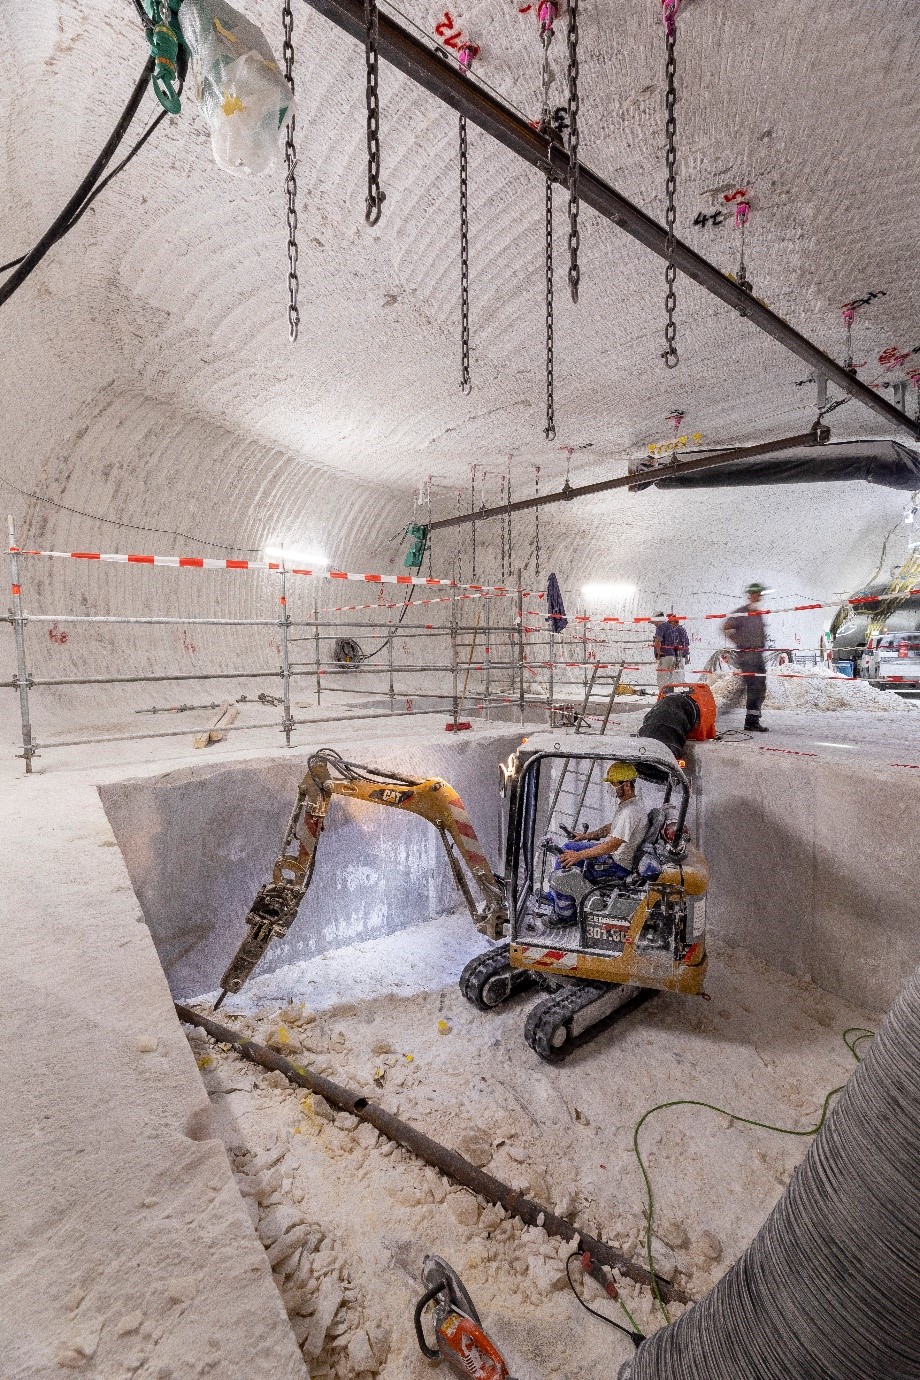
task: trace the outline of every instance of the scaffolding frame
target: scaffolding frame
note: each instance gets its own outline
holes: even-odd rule
[[[504,595],[469,595],[454,587],[438,602],[447,614],[443,621],[417,626],[394,619],[394,610],[410,606],[389,603],[323,610],[319,595],[320,578],[312,577],[312,617],[292,618],[289,604],[290,572],[283,568],[270,573],[272,606],[263,617],[183,617],[170,614],[31,612],[24,606],[23,553],[17,546],[13,519],[9,520],[11,606],[3,619],[13,629],[16,671],[0,685],[19,696],[21,751],[16,754],[31,775],[35,756],[58,748],[183,737],[206,733],[214,725],[36,740],[32,700],[36,689],[113,685],[265,680],[280,683],[278,731],[289,748],[297,730],[318,724],[389,718],[447,710],[449,727],[457,731],[465,714],[486,719],[512,717],[523,725],[530,716],[555,725],[572,722],[589,707],[589,690],[600,670],[637,670],[652,663],[648,655],[623,657],[624,640],[635,653],[648,653],[647,636],[617,634],[618,647],[589,633],[587,621],[576,616],[568,636],[527,622],[542,617],[542,610],[526,608],[520,569],[515,588]],[[280,651],[278,668],[217,666],[202,671],[162,670],[148,674],[95,674],[91,665],[83,675],[33,677],[29,668],[29,626],[70,624],[121,627],[276,629]],[[388,701],[379,712],[369,708],[308,718],[295,718],[292,692],[301,681],[311,682],[316,709],[322,709],[324,696],[340,694]],[[381,664],[341,664],[326,650],[342,636],[360,631],[383,639]],[[436,661],[398,665],[396,649],[440,636],[450,655]],[[385,615],[384,624],[336,616],[356,609]],[[261,730],[271,725],[265,722],[219,726],[220,734]],[[464,618],[462,600],[477,599],[476,617]],[[179,705],[145,712],[191,712],[195,707]],[[381,679],[382,688],[360,684],[368,675]],[[311,647],[311,657],[299,659],[300,643]],[[432,686],[431,676],[444,676],[443,687]],[[430,709],[415,710],[415,702],[432,705]]]

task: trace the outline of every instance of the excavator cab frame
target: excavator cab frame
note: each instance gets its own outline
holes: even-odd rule
[[[685,837],[691,784],[669,749],[651,739],[580,735],[577,740],[539,733],[524,741],[508,779],[509,808],[506,855],[505,892],[509,915],[510,960],[513,967],[604,982],[635,983],[644,987],[695,994],[701,992],[706,968],[704,933],[708,868],[699,850]],[[584,762],[594,779],[602,782],[605,769],[613,760],[633,764],[640,779],[664,789],[661,804],[650,813],[649,827],[627,877],[585,884],[578,899],[576,923],[553,923],[545,896],[547,842],[537,840],[549,823],[559,827],[559,819],[541,819],[541,777],[563,763]],[[572,832],[580,821],[571,819]],[[666,822],[670,839],[663,837]]]

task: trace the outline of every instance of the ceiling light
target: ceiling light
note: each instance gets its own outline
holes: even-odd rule
[[[588,584],[582,587],[581,591],[586,600],[592,601],[611,600],[625,600],[636,594],[636,586],[630,583],[620,582],[606,583]]]
[[[316,551],[271,546],[266,547],[263,554],[266,561],[271,562],[280,562],[289,567],[301,564],[310,568],[321,567],[329,567],[330,561],[326,556]]]

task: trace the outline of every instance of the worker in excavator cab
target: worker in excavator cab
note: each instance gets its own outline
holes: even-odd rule
[[[586,883],[595,883],[626,877],[633,871],[636,850],[647,828],[648,816],[645,804],[637,793],[638,770],[631,763],[613,762],[607,771],[604,779],[611,785],[617,800],[617,809],[611,822],[572,839],[561,852],[553,870],[550,890],[556,919],[565,922],[575,920],[577,913],[577,896],[584,889],[582,885],[571,886],[566,874],[579,873]]]

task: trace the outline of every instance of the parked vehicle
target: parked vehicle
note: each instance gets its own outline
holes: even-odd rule
[[[868,641],[860,662],[859,675],[880,688],[920,688],[920,632],[884,632],[871,635]]]

